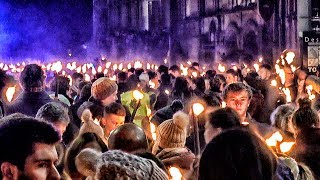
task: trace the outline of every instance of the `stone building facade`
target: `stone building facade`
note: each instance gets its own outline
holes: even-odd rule
[[[284,49],[292,49],[298,52],[300,47],[299,40],[299,32],[311,27],[307,22],[311,10],[311,0],[304,1],[292,0],[94,0],[93,3],[94,40],[98,48],[120,55],[127,54],[136,54],[142,50],[145,56],[151,57],[148,53],[152,54],[152,57],[158,57],[157,61],[168,57],[172,64],[178,61],[184,61],[189,60],[209,64],[215,61],[240,62],[252,62],[262,56],[267,62],[272,63]],[[131,46],[136,48],[122,50]],[[146,34],[148,38],[140,38]],[[124,33],[124,37],[120,36]],[[126,44],[121,46],[118,44]]]

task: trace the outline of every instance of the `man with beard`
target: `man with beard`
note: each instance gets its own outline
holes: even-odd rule
[[[13,117],[4,120],[0,125],[0,167],[1,169],[0,178],[4,180],[31,179],[44,180],[48,179],[53,180],[60,179],[60,176],[55,166],[58,159],[57,152],[55,146],[60,140],[61,138],[58,132],[49,124],[30,117]]]

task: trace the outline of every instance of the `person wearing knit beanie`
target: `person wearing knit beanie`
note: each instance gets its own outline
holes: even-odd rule
[[[104,135],[104,133],[103,128],[92,119],[92,115],[89,109],[85,109],[83,113],[82,112],[81,120],[83,121],[83,125],[81,127],[79,131],[79,135],[89,132],[94,133],[100,137],[101,139],[105,140]]]
[[[101,154],[92,149],[85,149],[80,152],[76,158],[76,165],[78,170],[85,175],[93,179],[97,179],[101,180],[108,179],[133,179],[142,180],[146,179],[155,180],[168,180],[168,175],[151,160],[147,159],[131,154],[126,153],[118,150],[111,150]]]
[[[187,128],[189,124],[189,117],[185,112],[179,111],[173,115],[172,119],[167,120],[163,122],[157,127],[156,134],[156,140],[152,150],[152,153],[163,162],[166,167],[169,168],[173,166],[179,169],[184,179],[188,179],[192,176],[194,163],[196,158],[194,154],[187,148],[185,146],[187,135]]]
[[[113,102],[115,102],[117,99],[117,93],[118,87],[116,83],[116,82],[113,81],[106,77],[102,77],[98,79],[92,84],[91,91],[92,96],[95,100],[100,101],[103,106],[106,106]]]
[[[174,114],[172,119],[167,120],[163,122],[157,127],[156,136],[157,138],[152,150],[153,154],[156,154],[157,150],[167,148],[177,148],[184,147],[185,145],[187,134],[187,127],[189,124],[189,116],[185,113],[181,111],[179,111]]]

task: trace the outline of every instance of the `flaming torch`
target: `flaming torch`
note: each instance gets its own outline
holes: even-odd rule
[[[282,142],[280,145],[280,150],[282,153],[286,153],[290,151],[292,147],[295,143],[296,142]]]
[[[204,110],[204,106],[200,103],[194,103],[192,106],[192,115],[194,130],[195,137],[194,142],[195,154],[197,157],[200,153],[200,149],[199,134],[199,129],[197,119],[198,115],[200,115]]]
[[[11,102],[13,99],[13,97],[15,93],[15,86],[11,87],[8,87],[7,91],[6,92],[6,99],[9,101],[7,102]]]
[[[179,169],[175,167],[170,167],[169,169],[169,173],[171,177],[171,180],[181,180],[182,179],[182,175]]]
[[[226,67],[222,65],[221,65],[219,62],[218,67],[219,72],[224,73],[226,71]]]
[[[137,104],[135,108],[134,109],[133,114],[132,112],[131,122],[133,121],[136,114],[137,110],[140,106],[141,104],[141,100],[143,99],[144,95],[138,90],[134,90],[133,92],[133,96],[134,98],[137,102]]]

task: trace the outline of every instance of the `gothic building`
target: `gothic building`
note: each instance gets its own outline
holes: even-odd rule
[[[280,53],[284,49],[291,49],[298,50],[300,46],[299,41],[299,31],[309,30],[309,23],[299,24],[299,22],[308,22],[311,0],[298,2],[297,0],[94,0],[93,8],[94,37],[96,45],[101,49],[120,57],[125,54],[138,54],[143,51],[142,55],[150,57],[148,53],[160,60],[165,58],[169,58],[171,63],[188,60],[197,61],[208,64],[216,61],[239,62],[239,61],[250,62],[255,60],[262,56],[271,63]]]

